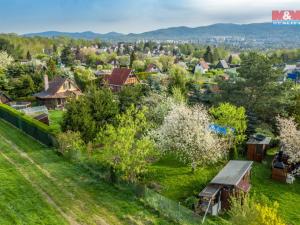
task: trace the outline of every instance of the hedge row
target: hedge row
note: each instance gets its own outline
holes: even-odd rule
[[[55,134],[53,130],[48,126],[45,124],[28,116],[21,112],[9,106],[4,104],[0,104],[0,117],[23,131],[34,138],[43,143],[49,146],[53,146],[55,143],[55,137],[54,139]]]

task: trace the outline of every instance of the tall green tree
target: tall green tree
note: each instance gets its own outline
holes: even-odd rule
[[[61,61],[64,65],[68,66],[72,66],[74,63],[75,58],[75,54],[72,51],[70,46],[66,46],[62,51],[61,56]]]
[[[31,62],[32,58],[30,51],[27,51],[26,58],[29,62],[30,60]]]
[[[138,59],[137,58],[135,51],[132,51],[130,55],[130,66],[129,64],[130,68],[132,68],[133,62]]]
[[[209,45],[206,49],[206,52],[204,54],[204,58],[206,62],[213,63],[215,59],[214,59],[212,50],[210,46]]]
[[[233,147],[232,158],[237,159],[238,157],[237,146],[243,143],[246,139],[246,134],[245,134],[247,127],[247,120],[246,111],[244,107],[237,107],[229,103],[222,103],[217,107],[213,107],[209,110],[210,114],[214,117],[215,123],[216,123],[227,128],[227,136],[230,138],[232,147]]]
[[[114,123],[117,114],[119,113],[118,102],[113,94],[110,89],[96,89],[95,87],[91,87],[85,94],[85,95],[76,100],[71,101],[66,107],[67,111],[64,113],[62,127],[63,131],[71,130],[72,131],[78,131],[81,133],[83,140],[87,143],[91,141],[95,138],[97,133],[108,123]]]
[[[29,75],[22,75],[16,82],[12,91],[13,91],[15,97],[26,97],[31,95],[35,93],[35,87],[34,82],[31,76]]]
[[[221,58],[220,53],[218,49],[219,48],[214,48],[213,53],[213,60],[216,61],[220,59]]]
[[[182,67],[178,65],[173,65],[170,70],[169,72],[170,76],[170,81],[168,87],[170,93],[172,93],[173,88],[179,88],[182,94],[186,94],[186,88],[187,78],[188,72]]]
[[[93,154],[96,159],[100,156],[101,160],[111,167],[112,177],[114,173],[118,173],[124,179],[131,182],[137,181],[141,175],[147,171],[147,166],[155,154],[153,142],[148,137],[144,136],[144,131],[147,127],[147,122],[144,114],[144,110],[139,110],[132,106],[124,113],[118,116],[116,126],[109,124],[99,133],[96,140],[96,144],[101,146],[99,150]]]
[[[290,82],[286,82],[282,83],[278,82],[279,78],[284,73],[279,69],[273,66],[273,62],[265,55],[255,52],[251,52],[241,57],[242,61],[241,66],[238,70],[239,77],[228,81],[219,81],[219,86],[222,91],[216,96],[218,102],[230,102],[238,106],[244,106],[248,113],[253,113],[260,119],[264,121],[273,121],[275,116],[279,114],[283,115],[287,113],[289,108],[294,104],[293,100],[295,93],[292,87],[294,85]]]

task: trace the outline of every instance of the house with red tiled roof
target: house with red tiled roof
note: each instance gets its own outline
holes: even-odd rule
[[[204,59],[200,59],[198,63],[195,67],[194,72],[194,74],[198,73],[202,74],[206,73],[209,69],[209,65],[206,63]]]
[[[82,94],[81,90],[78,87],[74,80],[64,77],[55,77],[52,81],[48,82],[48,77],[46,74],[44,77],[44,83],[45,87],[43,91],[39,93],[35,94],[35,96],[38,101],[40,105],[44,105],[48,108],[52,109],[55,108],[63,108],[68,99],[72,98],[76,98]]]
[[[122,87],[126,85],[133,85],[139,83],[139,81],[136,75],[134,74],[132,69],[124,68],[116,68],[112,71],[111,75],[105,77],[104,79],[104,83],[110,86],[110,87],[113,91],[117,91],[121,90]]]

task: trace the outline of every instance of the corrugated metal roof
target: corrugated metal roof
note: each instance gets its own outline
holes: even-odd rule
[[[220,185],[215,185],[211,184],[207,186],[200,192],[199,196],[204,197],[213,197],[218,193],[221,188]]]
[[[270,144],[271,139],[270,137],[266,137],[262,140],[259,140],[252,136],[252,138],[251,136],[247,142],[247,144],[257,144],[266,145]]]
[[[232,185],[236,186],[246,173],[246,172],[250,170],[253,163],[252,161],[246,161],[234,160],[230,160],[226,166],[217,174],[211,182],[213,184],[217,184]]]

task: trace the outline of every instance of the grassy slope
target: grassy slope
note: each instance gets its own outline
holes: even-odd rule
[[[61,123],[63,115],[63,111],[61,110],[51,110],[49,111],[50,127],[56,131],[60,131],[61,129],[60,123]]]
[[[64,218],[58,214],[56,210],[55,210],[46,203],[39,194],[25,178],[21,176],[15,168],[1,155],[0,156],[0,220],[0,224],[4,225],[7,224],[38,224],[67,224]]]
[[[142,224],[147,221],[151,221],[155,224],[169,224],[168,222],[160,218],[154,213],[145,209],[141,203],[135,198],[133,193],[128,189],[119,187],[113,187],[94,178],[86,171],[82,168],[66,161],[55,154],[52,150],[45,147],[34,141],[2,121],[0,121],[0,150],[1,154],[5,154],[15,165],[9,164],[3,164],[8,171],[12,170],[18,176],[12,176],[10,182],[14,182],[15,185],[19,185],[20,174],[15,171],[17,167],[27,176],[36,190],[28,189],[28,196],[34,195],[35,191],[43,192],[53,200],[59,209],[71,219],[84,224],[121,224],[129,224],[133,221],[137,224]],[[8,207],[15,201],[19,202],[18,209],[23,212],[28,206],[23,195],[22,190],[16,189],[11,189],[12,193],[8,192],[4,193],[4,197],[9,200],[9,195],[15,195],[10,197],[10,204],[0,203],[4,213],[3,218],[6,218],[7,223],[14,224],[13,219],[16,216],[22,218]],[[36,207],[32,206],[32,210],[42,212],[48,210],[49,212],[49,220],[53,217],[51,224],[63,224],[58,212],[56,216],[50,206],[42,202],[38,202]],[[34,218],[29,215],[24,215],[24,221],[32,219],[32,224],[47,224],[42,216]],[[0,192],[4,192],[5,186],[0,185]],[[41,200],[41,195],[36,198]],[[41,210],[38,206],[41,205]]]

